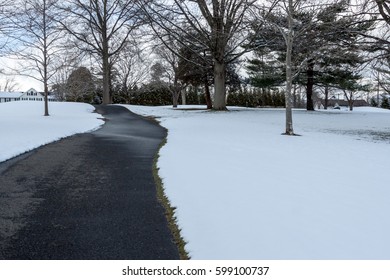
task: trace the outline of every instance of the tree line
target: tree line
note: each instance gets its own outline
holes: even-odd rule
[[[16,60],[19,65],[2,71],[32,77],[41,81],[45,92],[45,115],[49,115],[47,101],[49,87],[69,100],[109,104],[115,101],[140,103],[148,90],[157,97],[149,104],[168,103],[177,106],[179,101],[186,102],[186,94],[197,92],[192,99],[205,102],[208,109],[225,110],[230,98],[241,105],[261,106],[269,103],[261,101],[261,94],[273,94],[275,101],[282,92],[284,105],[286,109],[286,135],[293,135],[292,108],[296,103],[296,87],[305,88],[306,110],[314,110],[313,98],[316,89],[322,91],[326,102],[332,90],[342,91],[352,106],[355,93],[369,90],[369,85],[362,82],[362,77],[368,73],[375,77],[377,92],[389,92],[388,76],[390,72],[389,46],[390,4],[382,0],[217,0],[93,0],[89,1],[77,0],[2,0],[0,6],[0,54]],[[256,94],[247,89],[248,85],[257,88]],[[243,71],[248,77],[242,78]]]

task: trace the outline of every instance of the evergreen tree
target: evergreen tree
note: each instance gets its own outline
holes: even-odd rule
[[[331,4],[318,5],[316,9],[302,10],[294,12],[294,44],[292,52],[293,64],[300,73],[293,82],[306,87],[307,110],[314,110],[312,95],[313,96],[314,86],[327,86],[334,87],[338,85],[338,75],[352,67],[358,67],[362,62],[359,55],[361,51],[359,43],[360,34],[368,32],[372,26],[372,21],[359,21],[357,17],[344,16],[348,11],[351,1],[339,0]],[[267,18],[271,25],[263,27],[263,32],[254,41],[257,48],[256,59],[249,62],[248,69],[253,85],[262,87],[267,85],[280,85],[284,82],[283,77],[284,73],[280,66],[285,60],[285,53],[282,36],[275,32],[275,25],[287,29],[287,20],[286,15],[274,13]],[[259,26],[254,26],[255,30]]]
[[[85,67],[79,67],[70,74],[66,84],[66,100],[68,101],[81,102],[92,103],[94,98],[95,90],[94,78],[90,71]]]
[[[383,97],[381,104],[381,108],[388,109],[390,109],[390,106],[389,101],[387,97]]]

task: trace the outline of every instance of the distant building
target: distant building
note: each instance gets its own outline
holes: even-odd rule
[[[333,96],[328,99],[327,106],[329,108],[348,107],[349,105],[348,101],[344,99],[338,99],[334,96]],[[314,101],[314,107],[317,109],[324,109],[325,107],[325,99],[321,98],[315,98]],[[357,99],[353,101],[353,107],[357,107],[370,106],[365,100],[361,99]]]
[[[0,92],[0,103],[15,101],[44,101],[44,94],[43,92],[39,92],[32,88],[25,92]],[[49,92],[48,101],[57,101]]]
[[[0,92],[0,103],[15,101],[20,101],[20,97],[24,94],[23,93],[19,92],[11,92],[13,93],[7,92]]]

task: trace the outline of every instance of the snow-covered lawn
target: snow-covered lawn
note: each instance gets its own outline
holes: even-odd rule
[[[1,133],[0,144],[0,162],[4,161],[18,155],[43,145],[74,134],[94,130],[101,126],[104,122],[99,119],[100,115],[93,113],[94,109],[93,106],[81,103],[51,102],[49,105],[49,117],[43,117],[44,109],[43,102],[39,102],[18,101],[16,102],[0,103],[0,129]]]
[[[356,108],[354,112],[339,111],[319,112],[294,111],[295,130],[301,137],[282,136],[284,124],[284,110],[232,108],[229,112],[209,112],[201,110],[174,110],[169,107],[154,107],[126,106],[132,111],[139,114],[156,116],[169,131],[167,144],[161,149],[159,163],[160,175],[163,179],[167,194],[173,206],[177,206],[177,216],[184,237],[188,242],[187,249],[193,259],[390,259],[390,189],[389,185],[390,151],[390,111],[370,108]],[[39,102],[10,102],[0,104],[0,162],[50,142],[75,134],[97,129],[103,122],[92,106],[78,103],[50,103],[50,117],[43,117],[43,104]]]
[[[229,112],[218,112],[173,110],[169,107],[152,107],[126,106],[132,111],[139,114],[157,116],[163,126],[169,130],[167,144],[162,148],[158,164],[168,196],[173,206],[177,206],[177,217],[184,237],[188,243],[186,247],[193,259],[390,259],[390,111],[370,108],[356,108],[354,112],[338,111],[307,112],[298,110],[294,112],[295,132],[303,136],[299,137],[282,136],[284,125],[284,110],[232,108]]]

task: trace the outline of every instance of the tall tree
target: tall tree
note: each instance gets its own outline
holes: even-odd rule
[[[61,33],[59,32],[57,19],[61,16],[57,12],[55,8],[57,0],[17,0],[14,5],[18,8],[12,11],[12,23],[14,27],[10,35],[13,39],[19,42],[19,44],[13,44],[12,52],[14,57],[22,61],[18,69],[18,74],[24,75],[33,78],[42,82],[44,90],[44,115],[49,117],[48,98],[48,88],[49,82],[59,67],[56,63],[59,52],[59,42],[61,39]]]
[[[103,104],[108,104],[112,103],[112,99],[110,90],[112,74],[112,70],[115,62],[114,57],[123,50],[128,43],[130,37],[142,23],[142,17],[140,13],[140,9],[135,0],[92,0],[88,1],[78,0],[64,0],[60,5],[60,9],[67,14],[67,18],[61,22],[63,27],[74,39],[74,46],[90,54],[95,55],[100,62],[103,86]]]
[[[207,52],[211,55],[213,62],[214,88],[214,101],[213,108],[216,110],[226,110],[226,69],[228,64],[234,61],[244,54],[248,49],[242,48],[248,40],[250,32],[249,26],[252,19],[251,9],[254,8],[255,0],[219,0],[211,1],[201,0],[197,1],[189,0],[181,0],[165,1],[161,0],[151,2],[146,8],[151,20],[152,26],[164,43],[168,37],[174,36],[176,40],[186,46],[191,46],[195,39],[203,48]],[[188,31],[195,32],[196,36],[192,36]],[[179,41],[186,38],[191,38],[191,40]],[[161,33],[162,29],[166,33]],[[189,35],[183,37],[182,34]]]
[[[373,21],[367,21],[361,16],[353,15],[353,11],[350,7],[352,1],[346,0],[335,0],[325,5],[323,5],[315,15],[315,20],[313,26],[309,32],[305,32],[303,48],[299,51],[305,54],[309,57],[305,72],[307,97],[307,110],[314,110],[313,102],[312,98],[315,85],[325,86],[336,86],[340,80],[336,77],[344,71],[343,77],[351,77],[353,81],[355,75],[348,75],[352,68],[358,69],[363,62],[361,55],[362,49],[362,38],[361,34],[365,34],[370,31],[373,25]]]

